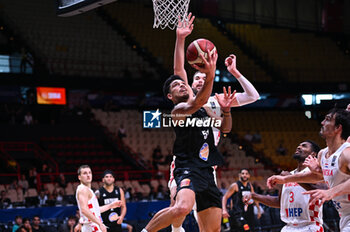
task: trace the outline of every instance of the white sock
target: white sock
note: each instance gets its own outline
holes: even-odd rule
[[[172,232],[185,232],[184,228],[182,226],[178,227],[173,227],[175,226],[171,225],[172,229]]]

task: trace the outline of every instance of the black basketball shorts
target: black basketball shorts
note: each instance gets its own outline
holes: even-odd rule
[[[197,208],[197,212],[207,209],[211,207],[215,207],[222,208],[221,199],[222,195],[217,186],[215,182],[213,172],[213,168],[209,167],[210,168],[176,168],[174,171],[174,176],[177,186],[177,193],[184,188],[188,188],[194,191],[195,193]]]

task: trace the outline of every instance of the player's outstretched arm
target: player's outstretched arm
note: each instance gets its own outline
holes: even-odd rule
[[[323,181],[323,175],[318,173],[308,172],[304,172],[306,173],[298,173],[291,175],[284,176],[278,175],[274,175],[268,178],[267,181],[267,186],[271,189],[277,184],[283,184],[291,182],[304,183],[317,183]]]
[[[222,199],[222,215],[225,219],[226,218],[230,217],[229,213],[228,213],[226,205],[227,205],[227,200],[236,192],[238,192],[238,187],[237,183],[232,183],[234,184],[231,184],[228,190],[224,195]]]
[[[188,83],[188,79],[187,74],[184,67],[185,57],[185,52],[184,54],[185,46],[185,40],[188,35],[190,35],[193,29],[193,22],[195,18],[192,14],[193,13],[189,13],[187,20],[182,21],[179,17],[176,33],[176,40],[174,54],[174,75],[178,75],[179,76],[184,80],[187,85]]]
[[[231,87],[229,86],[227,91],[226,92],[226,87],[223,87],[223,95],[221,95],[215,94],[215,97],[219,104],[221,109],[222,115],[223,116],[219,116],[214,113],[209,107],[204,106],[205,109],[209,117],[214,118],[221,121],[221,126],[217,128],[222,132],[224,133],[228,133],[231,131],[232,127],[231,108],[231,104],[235,97],[235,91],[231,93]]]
[[[232,102],[231,108],[232,107],[236,107],[241,106],[252,103],[258,100],[260,96],[256,89],[255,88],[238,70],[236,64],[236,56],[232,54],[230,56],[225,59],[225,64],[227,68],[227,69],[238,81],[242,87],[244,91],[243,93],[236,93],[236,100]]]
[[[206,74],[206,79],[202,88],[200,89],[195,97],[191,98],[186,102],[180,103],[176,105],[172,111],[172,114],[176,115],[189,115],[194,113],[200,109],[203,105],[207,103],[209,97],[212,91],[217,59],[218,57],[217,53],[214,53],[207,58],[206,60],[202,53],[200,55],[204,63],[204,67],[200,67],[194,64],[191,66],[199,71]],[[176,120],[184,118],[182,116],[178,117],[176,116],[172,118]],[[190,88],[188,84],[187,83],[187,88]],[[190,89],[188,90],[190,93]],[[209,55],[209,51],[208,52]]]
[[[108,211],[108,210],[116,208],[121,207],[122,203],[120,200],[117,200],[109,204],[102,206],[100,206],[100,212],[102,213]]]
[[[254,192],[253,191],[250,195],[246,195],[246,196],[244,199],[244,203],[245,203],[249,202],[250,199],[252,199],[257,202],[259,202],[270,207],[276,208],[280,208],[280,195],[278,196],[271,196],[258,194]]]

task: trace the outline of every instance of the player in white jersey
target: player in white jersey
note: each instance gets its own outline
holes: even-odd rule
[[[122,201],[116,201],[110,204],[101,207],[99,206],[97,198],[94,193],[91,189],[92,175],[91,168],[87,165],[81,165],[78,170],[78,179],[80,180],[80,184],[77,188],[76,193],[76,198],[80,214],[80,218],[79,222],[82,226],[81,231],[84,232],[106,232],[106,228],[103,222],[101,217],[101,213],[106,211],[112,208],[120,207]]]
[[[237,107],[255,102],[259,98],[259,94],[254,87],[238,70],[236,66],[236,56],[231,55],[225,59],[225,64],[227,69],[238,81],[241,85],[244,91],[243,93],[235,93],[235,98],[231,101],[229,105],[223,105],[223,103],[228,101],[223,101],[226,96],[231,96],[231,87],[228,88],[228,91],[226,95],[226,88],[223,88],[224,94],[216,95],[209,98],[207,103],[204,107],[210,117],[215,117],[217,118],[222,116],[223,123],[222,132],[225,133],[230,133],[232,126],[232,121],[230,113],[230,107]],[[184,67],[184,53],[185,39],[193,30],[194,15],[189,14],[188,19],[188,23],[179,21],[176,33],[176,40],[174,56],[174,75],[180,76],[187,84],[188,82],[187,74]],[[196,72],[193,77],[193,81],[191,87],[195,95],[203,86],[206,78],[206,74],[200,72]],[[168,186],[171,193],[171,205],[174,205],[173,196],[175,195],[177,186],[174,180],[173,172],[175,168],[175,156],[170,166],[170,176]],[[221,135],[219,130],[213,127],[213,132],[216,146],[218,145]],[[174,232],[184,231],[182,227],[181,227],[183,220],[171,226]],[[216,167],[214,167],[214,171],[215,183],[216,181],[215,171]]]
[[[319,201],[310,205],[309,206],[310,196],[302,194],[307,190],[317,188],[322,186],[315,186],[307,184],[300,184],[291,182],[283,185],[282,190],[278,196],[267,196],[253,193],[243,201],[248,202],[252,198],[253,200],[258,201],[268,206],[276,208],[280,208],[280,212],[281,220],[287,224],[282,228],[282,232],[304,231],[321,232],[323,231],[322,208]],[[303,164],[306,158],[310,155],[314,157],[316,156],[320,149],[314,142],[308,140],[300,143],[292,157],[298,161],[298,167],[289,174],[293,175],[299,173],[303,173],[310,172],[309,168]]]
[[[350,232],[350,144],[345,142],[350,135],[350,112],[340,109],[332,109],[325,117],[321,124],[322,124],[320,134],[326,141],[327,147],[319,152],[317,159],[310,156],[305,160],[305,165],[309,167],[312,172],[304,173],[300,173],[289,176],[273,176],[268,179],[267,184],[270,188],[276,184],[284,184],[289,182],[310,183],[316,183],[324,180],[330,189],[324,190],[313,190],[303,193],[310,195],[310,205],[320,200],[322,204],[328,200],[333,200],[335,206],[339,213],[340,219],[340,228],[341,232]]]

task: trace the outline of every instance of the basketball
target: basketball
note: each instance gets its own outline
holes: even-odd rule
[[[189,64],[195,64],[199,66],[202,66],[204,63],[200,55],[201,53],[207,60],[208,56],[207,51],[209,50],[210,55],[211,55],[215,52],[217,52],[216,49],[215,45],[210,41],[206,39],[198,39],[194,41],[188,46],[186,53],[186,57]]]

